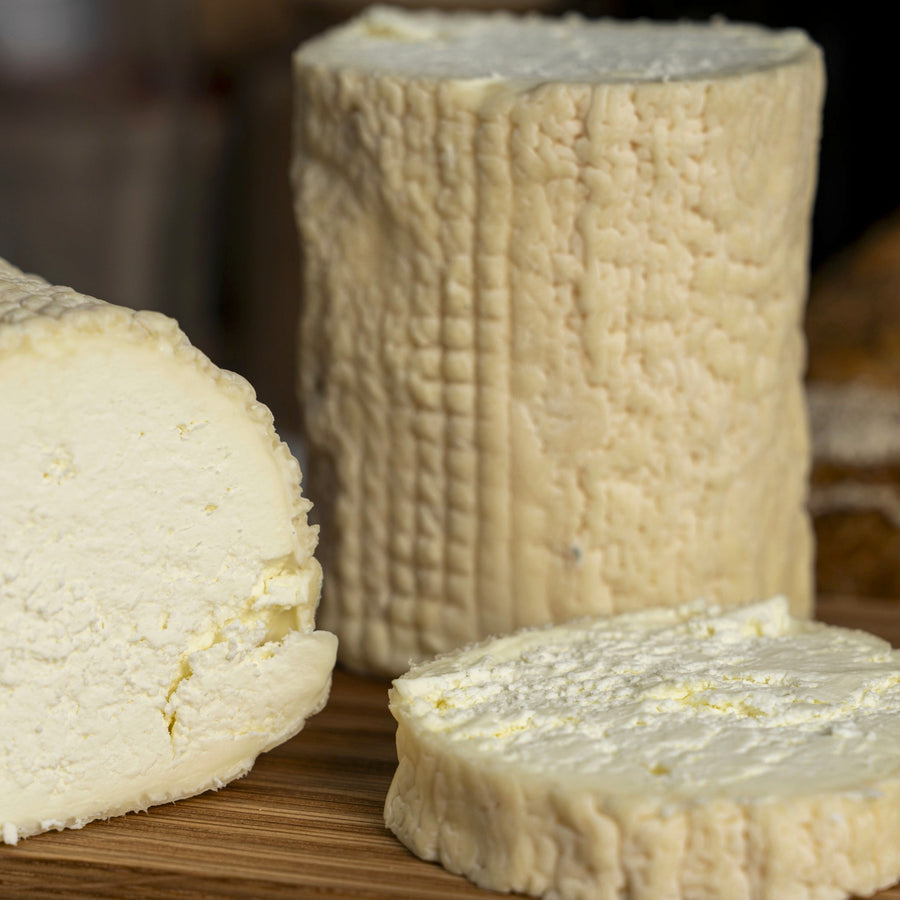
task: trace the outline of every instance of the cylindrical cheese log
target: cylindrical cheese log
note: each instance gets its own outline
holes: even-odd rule
[[[805,296],[823,81],[822,54],[803,33],[718,23],[670,25],[468,14],[408,13],[379,8],[301,47],[295,58],[297,101],[293,176],[305,267],[298,378],[309,443],[309,493],[321,517],[325,624],[339,633],[341,660],[352,668],[397,674],[412,660],[520,626],[705,598],[726,605],[783,592],[799,615],[811,606],[811,537],[807,513],[808,437],[801,382],[804,350],[800,321]]]

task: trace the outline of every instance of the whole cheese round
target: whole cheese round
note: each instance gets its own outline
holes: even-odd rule
[[[703,596],[724,605],[784,592],[798,615],[811,610],[812,540],[806,507],[809,448],[801,378],[805,349],[800,324],[805,295],[823,80],[821,52],[803,33],[719,22],[666,24],[484,14],[419,13],[378,8],[302,46],[295,57],[296,141],[293,174],[305,262],[298,379],[309,445],[308,489],[321,519],[326,577],[322,622],[339,633],[341,659],[353,668],[398,675],[416,660],[493,634],[588,614],[608,614]]]
[[[387,825],[416,854],[465,875],[483,887],[551,897],[599,900],[790,900],[865,895],[900,878],[900,653],[875,636],[793,618],[783,597],[743,607],[703,610],[700,605],[645,611],[521,632],[425,663],[393,682],[390,707],[397,721],[398,768],[384,809]]]
[[[322,573],[314,557],[317,531],[307,524],[308,502],[301,497],[299,466],[274,431],[271,415],[244,379],[219,369],[189,343],[174,321],[155,312],[135,312],[49,285],[0,261],[0,835],[5,842],[195,794],[245,774],[258,754],[291,737],[326,702],[336,650],[336,637],[314,627]]]

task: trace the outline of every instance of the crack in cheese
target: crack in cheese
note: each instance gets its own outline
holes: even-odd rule
[[[309,503],[301,496],[299,466],[274,431],[271,414],[242,377],[220,370],[190,344],[174,322],[161,314],[124,309],[49,285],[0,261],[0,638],[0,830],[5,841],[200,793],[246,773],[258,754],[294,735],[327,698],[336,650],[334,635],[314,629],[322,573],[313,555],[318,535],[306,520]]]
[[[666,596],[675,605],[701,595],[724,605],[784,592],[801,615],[811,607],[811,531],[805,507],[809,450],[801,377],[805,349],[801,330],[823,82],[821,52],[803,33],[728,24],[670,25],[408,12],[376,8],[300,48],[296,56],[295,197],[305,259],[299,383],[309,441],[308,488],[322,522],[326,581],[321,621],[341,636],[340,659],[353,668],[399,675],[414,660],[517,627],[646,607]]]
[[[703,610],[700,605],[641,612],[517,633],[423,664],[393,683],[390,707],[396,719],[399,765],[384,808],[387,824],[411,850],[487,887],[564,898],[655,900],[662,898],[836,898],[881,888],[900,877],[900,653],[872,635],[792,618],[783,597],[741,608]]]

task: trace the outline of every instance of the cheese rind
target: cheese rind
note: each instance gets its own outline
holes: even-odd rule
[[[298,378],[309,443],[308,488],[321,518],[326,573],[322,621],[341,636],[341,659],[353,668],[399,675],[414,660],[520,626],[647,607],[665,597],[677,605],[699,595],[724,605],[783,591],[802,615],[811,608],[811,533],[805,506],[809,450],[801,377],[805,349],[801,331],[823,77],[821,53],[804,35],[733,25],[657,25],[374,11],[300,48],[295,59],[296,102],[294,180],[305,271]],[[722,61],[737,44],[746,50],[737,69]],[[594,47],[618,47],[613,68]],[[654,58],[666,59],[663,71],[646,68]]]
[[[316,530],[307,524],[308,502],[301,495],[299,466],[274,431],[272,417],[243,378],[219,369],[191,345],[172,320],[157,313],[127,310],[51,285],[2,263],[0,269],[0,561],[0,820],[5,841],[196,794],[246,773],[257,756],[296,733],[327,699],[336,651],[336,637],[314,628],[322,574],[315,557]]]
[[[486,887],[560,898],[715,898],[789,900],[800,896],[836,898],[872,892],[900,877],[900,653],[873,636],[792,618],[782,597],[743,608],[703,610],[697,605],[538,629],[487,642],[417,667],[393,683],[391,709],[397,721],[398,768],[384,808],[387,825],[417,856],[436,861]]]

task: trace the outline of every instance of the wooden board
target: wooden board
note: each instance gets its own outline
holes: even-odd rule
[[[393,722],[386,708],[387,681],[360,678],[339,670],[328,707],[291,742],[260,758],[250,775],[218,792],[73,830],[31,837],[15,847],[0,846],[0,896],[3,900],[55,898],[130,900],[194,900],[198,898],[393,900],[438,900],[493,895],[409,854],[382,825],[382,804],[396,763]],[[900,646],[900,602],[825,598],[819,604],[819,616],[830,623],[866,628]],[[877,894],[878,900],[900,900],[899,887]]]

